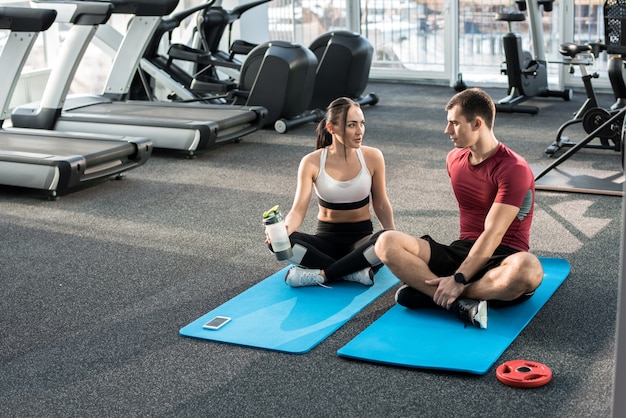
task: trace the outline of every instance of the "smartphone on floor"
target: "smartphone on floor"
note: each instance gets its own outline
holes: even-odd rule
[[[230,317],[222,316],[216,316],[202,326],[204,329],[215,330],[219,329],[222,327],[232,319]]]

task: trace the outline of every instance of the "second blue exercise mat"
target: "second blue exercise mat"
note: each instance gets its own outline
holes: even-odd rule
[[[413,310],[397,305],[393,307],[337,352],[339,356],[400,366],[465,372],[484,375],[553,294],[569,274],[570,266],[566,260],[555,258],[540,258],[544,269],[544,277],[534,296],[521,304],[509,307],[488,309],[488,329],[481,329],[465,324],[448,311],[433,309]]]
[[[351,318],[392,287],[400,282],[385,266],[376,273],[374,286],[364,286],[360,284],[348,282],[331,283],[331,288],[316,286],[293,288],[284,283],[284,277],[289,267],[286,267],[182,328],[179,333],[184,336],[298,354],[309,351]],[[202,325],[217,315],[233,318],[228,323],[218,330],[203,329]]]

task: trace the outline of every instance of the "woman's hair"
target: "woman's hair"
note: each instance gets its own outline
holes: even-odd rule
[[[351,107],[354,106],[361,107],[358,103],[347,97],[340,97],[331,102],[327,108],[325,116],[318,124],[316,131],[316,149],[324,148],[332,143],[332,135],[326,128],[327,121],[330,123],[337,128],[338,132],[342,135],[344,134],[348,112]]]
[[[470,88],[458,93],[449,100],[445,107],[446,112],[458,104],[460,107],[460,114],[470,121],[480,116],[485,122],[489,129],[493,128],[493,126],[495,115],[495,105],[491,97],[483,90],[476,88]]]

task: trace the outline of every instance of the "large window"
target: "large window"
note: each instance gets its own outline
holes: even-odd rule
[[[418,1],[404,0],[363,0],[359,2],[318,0],[275,0],[269,3],[269,31],[271,39],[282,39],[308,45],[321,34],[336,29],[348,29],[360,33],[368,39],[375,49],[374,68],[394,68],[398,70],[443,72],[445,63],[444,10],[444,0],[422,0]]]
[[[349,0],[339,1],[317,0],[274,0],[267,4],[270,39],[284,39],[308,45],[314,38],[327,31],[335,29],[347,29],[359,32],[371,42],[376,51],[371,73],[394,78],[440,78],[447,81],[458,72],[463,73],[465,78],[480,83],[507,83],[507,77],[501,73],[505,59],[501,37],[509,31],[508,22],[496,20],[496,14],[524,13],[526,18],[523,22],[512,22],[510,30],[520,35],[523,49],[534,54],[528,15],[528,11],[521,11],[515,0]],[[602,1],[596,0],[556,0],[550,13],[540,6],[540,34],[548,65],[549,76],[552,83],[577,82],[560,62],[562,58],[557,50],[564,41],[586,42],[603,39]],[[595,66],[601,70],[605,68],[606,57],[602,55]]]
[[[233,25],[233,39],[240,37],[252,43],[278,39],[296,42],[306,46],[323,33],[335,29],[346,29],[361,33],[371,42],[376,50],[370,76],[377,78],[428,80],[440,83],[453,83],[458,73],[462,73],[465,80],[474,85],[496,83],[505,85],[508,79],[501,71],[505,60],[501,37],[509,30],[506,22],[495,20],[496,14],[520,12],[515,0],[272,0],[247,13]],[[558,51],[559,46],[563,41],[588,42],[604,39],[603,0],[555,0],[553,10],[547,13],[541,8],[541,26],[550,84],[580,85],[579,72],[570,73],[567,67],[557,62],[563,60]],[[95,46],[91,46],[72,86],[72,91],[84,93],[100,93],[110,67],[111,57],[104,54]],[[53,26],[42,38],[31,55],[26,71],[31,72],[53,65],[59,43],[66,28]],[[533,53],[533,48],[528,17],[524,21],[511,23],[512,30],[520,35],[523,49]],[[596,86],[609,86],[606,74],[607,57],[604,53],[594,62],[593,70],[600,74],[600,78],[593,81]],[[195,17],[190,17],[183,24],[183,28],[175,33],[175,41],[186,42],[191,29],[195,26]],[[229,9],[255,0],[217,0],[224,8]],[[205,3],[207,0],[181,0],[177,11]],[[121,16],[114,16],[109,23],[123,31],[127,21]],[[0,0],[0,3],[14,3],[28,5],[25,1]]]

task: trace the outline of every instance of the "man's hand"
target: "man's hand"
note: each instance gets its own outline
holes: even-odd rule
[[[449,276],[445,277],[440,277],[436,279],[428,280],[424,283],[438,287],[434,294],[433,299],[435,303],[449,310],[452,304],[462,293],[464,289],[464,285],[455,281],[453,276]]]

